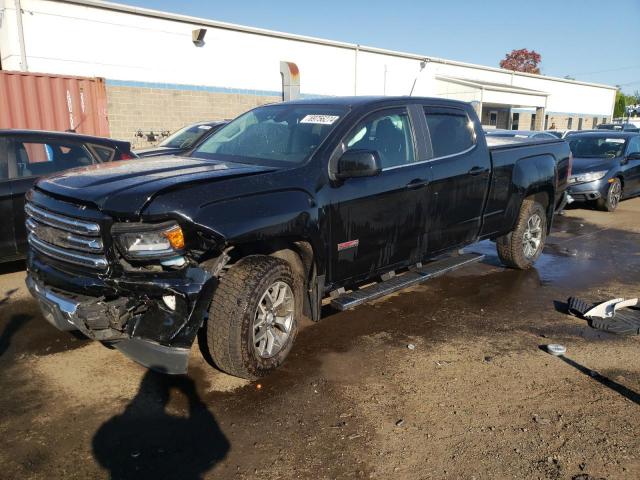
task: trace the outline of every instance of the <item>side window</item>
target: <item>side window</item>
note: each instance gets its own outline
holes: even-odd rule
[[[23,177],[47,175],[64,170],[96,163],[89,151],[83,146],[78,143],[52,140],[44,142],[15,139],[11,147],[14,151],[16,163],[13,176],[18,178]]]
[[[8,156],[6,151],[7,139],[0,137],[0,181],[5,180],[9,178],[8,167]]]
[[[370,150],[377,151],[381,159],[382,169],[386,168],[404,165],[415,162],[415,156],[410,123],[406,109],[394,109],[375,113],[368,117],[361,123],[346,137],[345,144],[347,150]]]
[[[431,140],[434,158],[462,153],[472,147],[475,143],[475,131],[472,123],[464,111],[456,109],[434,108],[427,107],[425,110],[427,124]]]
[[[91,151],[94,155],[96,159],[97,158],[102,162],[108,162],[114,159],[115,154],[115,150],[114,148],[102,145],[97,145],[91,144],[87,146]]]
[[[640,153],[640,137],[634,137],[630,139],[628,148],[627,155],[634,153]]]

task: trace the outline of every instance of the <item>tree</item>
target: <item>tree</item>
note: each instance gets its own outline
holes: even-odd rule
[[[541,55],[534,50],[530,50],[526,49],[512,50],[510,53],[506,54],[504,59],[500,61],[500,67],[506,69],[521,72],[540,74],[540,70],[539,65],[541,61]]]
[[[616,97],[614,107],[614,118],[622,117],[626,115],[625,109],[626,105],[626,99],[624,94],[619,90],[616,93]]]
[[[640,91],[636,90],[633,94],[629,95],[622,95],[625,99],[625,108],[629,106],[635,106],[635,109],[632,111],[630,116],[633,117],[640,115],[640,110],[638,110],[638,106],[640,106]]]

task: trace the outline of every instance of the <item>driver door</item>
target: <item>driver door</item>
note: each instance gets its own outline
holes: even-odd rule
[[[379,152],[382,170],[378,176],[354,178],[349,178],[335,184],[332,189],[332,200],[329,206],[331,233],[331,282],[356,282],[410,263],[420,261],[426,248],[426,204],[429,167],[420,160],[416,143],[415,126],[407,109],[394,107],[377,111],[364,118],[343,140],[344,150],[366,150]]]
[[[625,183],[624,190],[625,197],[639,193],[640,193],[640,159],[632,159],[626,158],[626,165],[623,166]],[[635,136],[630,139],[627,147],[626,156],[627,157],[632,154],[640,154],[640,136]]]

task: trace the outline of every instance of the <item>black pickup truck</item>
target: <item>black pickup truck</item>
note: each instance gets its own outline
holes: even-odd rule
[[[214,134],[187,157],[158,157],[75,169],[39,181],[29,194],[26,208],[30,248],[27,283],[49,321],[62,330],[77,329],[89,337],[111,345],[146,366],[169,373],[185,373],[190,349],[197,336],[217,367],[236,376],[255,378],[266,374],[282,363],[292,347],[302,315],[318,321],[324,301],[342,310],[480,259],[459,249],[482,239],[495,239],[500,259],[509,267],[528,269],[540,255],[556,209],[563,198],[572,163],[568,144],[561,140],[498,140],[489,148],[478,119],[470,104],[444,99],[404,97],[358,97],[295,101],[259,107],[237,118]]]

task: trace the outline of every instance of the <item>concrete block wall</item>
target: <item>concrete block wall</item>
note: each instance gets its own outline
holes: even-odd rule
[[[549,114],[547,129],[551,129],[552,122],[555,123],[555,128],[558,130],[562,130],[569,129],[568,123],[570,118],[573,118],[570,130],[578,130],[579,124],[579,119],[583,118],[582,130],[594,129],[593,116],[575,116],[555,114]],[[530,130],[531,124],[531,113],[521,112],[519,114],[518,130]],[[597,125],[604,123],[602,119],[606,117],[597,117]],[[606,121],[611,121],[607,116]]]
[[[157,142],[148,142],[146,136],[142,138],[135,136],[139,130],[145,133],[152,131],[157,134],[163,131],[174,131],[186,125],[197,121],[231,119],[259,105],[280,101],[281,97],[243,93],[220,93],[204,90],[131,86],[111,85],[107,84],[108,115],[111,137],[132,142],[132,148],[142,148],[159,143],[163,139],[159,136]]]

